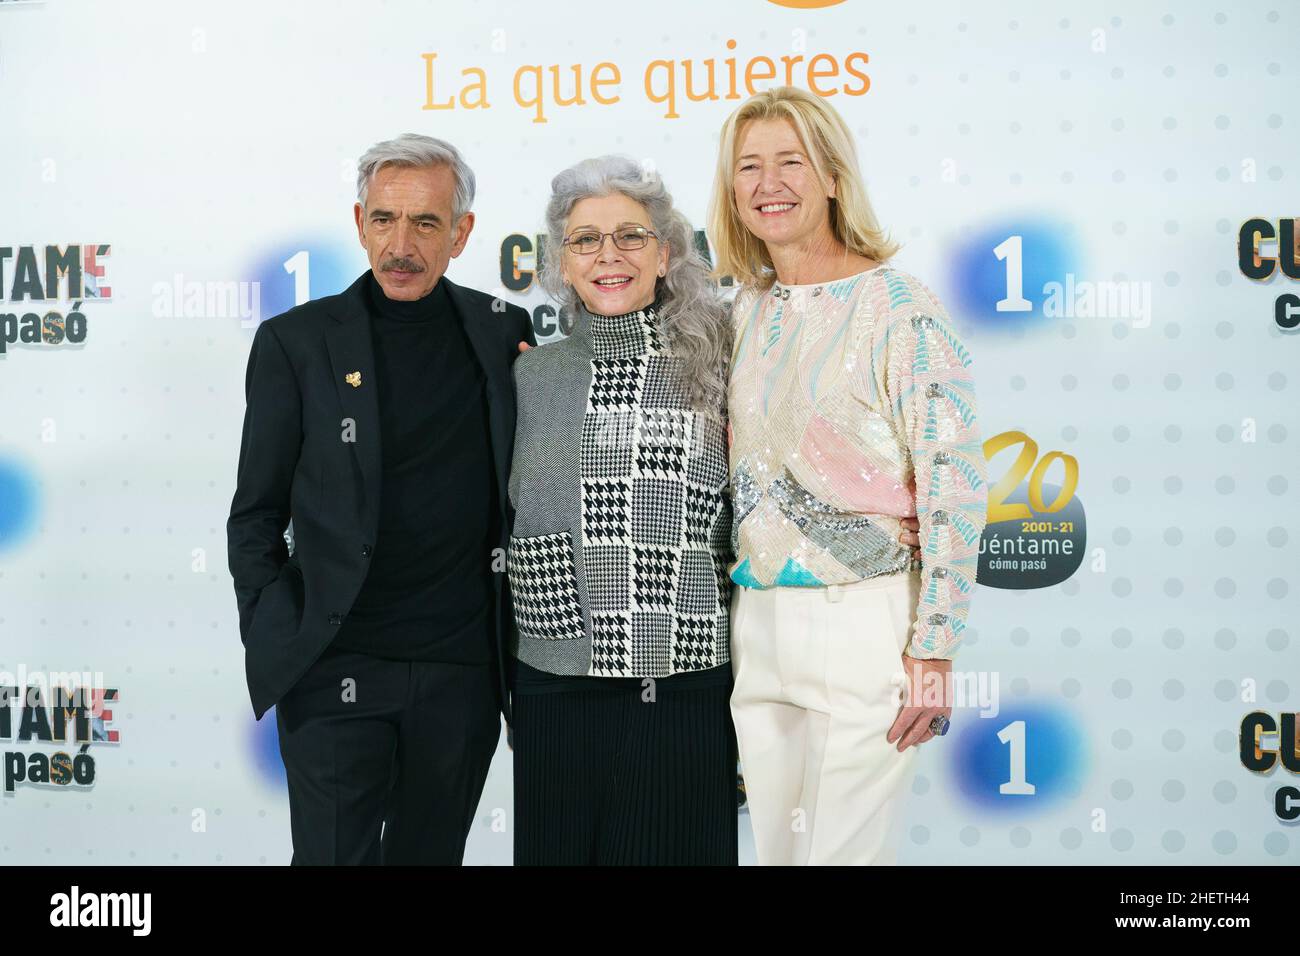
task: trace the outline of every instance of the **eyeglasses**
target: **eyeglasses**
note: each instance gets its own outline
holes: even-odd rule
[[[578,255],[590,255],[602,248],[605,235],[613,239],[615,247],[623,251],[635,251],[645,247],[650,238],[659,239],[656,234],[641,226],[620,227],[611,233],[601,233],[595,230],[583,230],[570,235],[563,243],[570,251]]]

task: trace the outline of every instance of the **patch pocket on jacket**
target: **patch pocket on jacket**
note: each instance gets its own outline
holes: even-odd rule
[[[570,532],[519,538],[511,535],[507,560],[508,574],[517,626],[521,635],[527,638],[553,640],[578,639],[585,637],[583,615],[578,593],[576,569]]]

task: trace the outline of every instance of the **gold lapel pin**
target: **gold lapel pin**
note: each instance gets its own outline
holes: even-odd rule
[[[361,371],[355,371],[350,373],[345,374],[345,381],[353,387],[360,387],[361,383]]]

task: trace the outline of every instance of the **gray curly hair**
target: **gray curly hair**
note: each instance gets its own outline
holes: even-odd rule
[[[667,273],[655,281],[658,312],[667,342],[680,361],[678,367],[679,383],[694,409],[717,416],[725,409],[732,334],[725,306],[709,274],[709,267],[696,247],[694,230],[688,220],[673,207],[672,199],[658,174],[627,156],[609,155],[584,160],[553,177],[552,194],[546,209],[546,239],[539,280],[544,290],[572,316],[582,304],[574,288],[564,283],[560,267],[566,222],[574,206],[585,198],[621,194],[641,204],[648,212],[653,230],[669,248]]]

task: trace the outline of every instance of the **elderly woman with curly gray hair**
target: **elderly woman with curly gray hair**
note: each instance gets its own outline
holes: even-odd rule
[[[515,513],[507,564],[519,637],[513,651],[515,864],[737,864],[736,742],[728,703],[731,687],[729,616],[730,510],[725,402],[731,342],[727,317],[687,220],[676,210],[660,178],[629,158],[610,156],[582,161],[553,178],[541,281],[573,322],[567,338],[523,352],[514,365],[519,410],[508,496]]]

